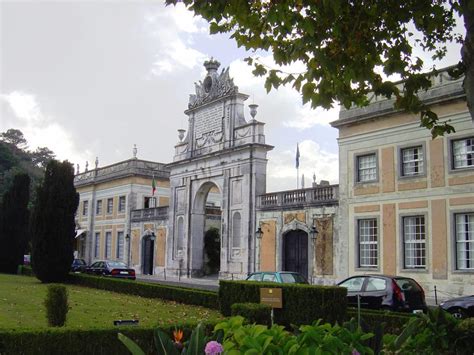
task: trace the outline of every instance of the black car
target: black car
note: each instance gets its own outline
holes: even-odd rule
[[[471,296],[466,296],[450,299],[441,303],[440,307],[445,310],[452,314],[456,318],[461,318],[459,319],[470,317],[474,317],[474,295],[469,295]]]
[[[381,275],[362,275],[348,278],[337,285],[346,287],[348,292],[348,307],[357,307],[358,301],[358,296],[360,296],[360,303],[361,307],[375,309],[398,311],[421,311],[425,312],[427,308],[423,289],[416,281],[410,278],[404,277]]]
[[[86,270],[87,273],[96,275],[112,277],[129,279],[136,280],[135,270],[131,268],[128,268],[126,264],[120,261],[110,261],[104,260],[106,261],[96,261],[89,267]]]
[[[293,283],[308,284],[308,282],[304,276],[296,272],[279,271],[281,272],[255,272],[250,274],[246,279],[248,281],[260,281],[267,282],[288,283]]]
[[[85,272],[87,267],[85,260],[81,259],[74,259],[72,264],[71,267],[71,271],[74,272]]]

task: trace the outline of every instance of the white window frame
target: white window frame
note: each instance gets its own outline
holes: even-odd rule
[[[117,236],[116,253],[116,257],[118,260],[122,260],[124,257],[124,253],[125,247],[124,232],[122,231],[117,231]]]
[[[89,201],[88,200],[84,200],[83,203],[82,216],[87,216],[88,214]]]
[[[403,254],[403,263],[404,269],[426,269],[427,265],[427,245],[426,240],[427,232],[426,217],[422,214],[415,215],[410,215],[402,216],[402,226],[401,230],[402,234]]]
[[[96,215],[102,215],[102,200],[97,200],[96,203]]]
[[[415,146],[404,147],[400,148],[400,155],[399,153],[400,161],[400,177],[417,177],[425,175],[425,152],[424,145],[417,145]],[[412,153],[412,157],[406,160],[405,152],[410,151],[414,151],[415,149],[419,151],[417,153],[418,157],[416,158],[413,156],[417,154],[414,152]],[[406,171],[411,168],[416,171],[410,172]],[[412,165],[412,167],[409,166]]]
[[[456,171],[468,169],[474,169],[474,136],[468,136],[464,137],[454,138],[450,140],[450,153],[451,163],[450,167],[452,171]],[[456,145],[461,142],[465,142],[464,147],[456,147]]]
[[[121,213],[125,212],[126,210],[126,196],[119,196],[118,207],[118,212]]]
[[[455,254],[456,270],[461,271],[474,272],[474,212],[458,212],[454,214],[454,241],[455,245],[454,248]],[[465,221],[461,221],[461,217],[464,217]],[[463,266],[460,261],[465,261]],[[461,225],[464,227],[460,230]],[[464,256],[462,260],[460,256]],[[466,216],[468,219],[466,222]],[[464,238],[460,238],[461,235]]]
[[[378,219],[373,217],[359,218],[356,220],[357,246],[358,263],[357,267],[361,269],[371,268],[370,269],[378,268],[379,264],[379,247],[378,243],[379,239],[378,226]],[[376,232],[374,233],[369,233],[362,235],[361,230],[362,224],[366,223],[372,223],[372,225],[367,225],[366,230],[371,230]],[[371,253],[375,252],[375,264],[369,260],[374,258]],[[362,236],[367,237],[362,242],[361,238]],[[364,251],[364,256],[362,255]]]
[[[112,232],[110,231],[106,231],[105,234],[105,259],[109,259],[112,255]]]
[[[377,152],[366,152],[368,153],[357,154],[354,159],[355,175],[355,181],[360,184],[367,183],[378,182],[378,156]],[[365,167],[361,168],[361,164],[362,160],[369,157],[374,159],[374,166]],[[365,172],[373,169],[373,172],[365,173]],[[364,175],[361,173],[364,172]]]
[[[99,258],[100,256],[100,232],[95,232],[95,237],[94,254],[94,258]]]
[[[113,212],[113,207],[114,203],[113,198],[107,198],[107,202],[106,211],[107,214],[112,214]]]

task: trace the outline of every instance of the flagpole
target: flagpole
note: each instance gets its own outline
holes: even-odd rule
[[[297,189],[299,189],[299,168],[297,168]]]
[[[297,172],[297,189],[299,189],[299,160],[300,156],[299,149],[299,145],[297,142],[296,158],[295,160]]]

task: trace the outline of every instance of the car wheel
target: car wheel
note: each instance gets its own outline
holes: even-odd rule
[[[452,308],[448,310],[449,314],[450,312],[452,316],[453,314],[453,317],[458,319],[462,319],[466,318],[466,313],[462,308],[458,307],[454,308]]]

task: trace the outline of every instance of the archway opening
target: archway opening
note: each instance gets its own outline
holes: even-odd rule
[[[308,234],[302,230],[298,229],[296,230],[292,230],[286,233],[283,238],[283,267],[284,271],[292,271],[297,272],[308,278]]]
[[[207,182],[198,190],[195,200],[194,209],[191,221],[192,225],[191,241],[192,256],[193,260],[191,262],[194,276],[217,276],[220,270],[221,250],[221,237],[222,233],[221,224],[221,217],[222,213],[221,206],[222,195],[217,185],[211,182]]]

